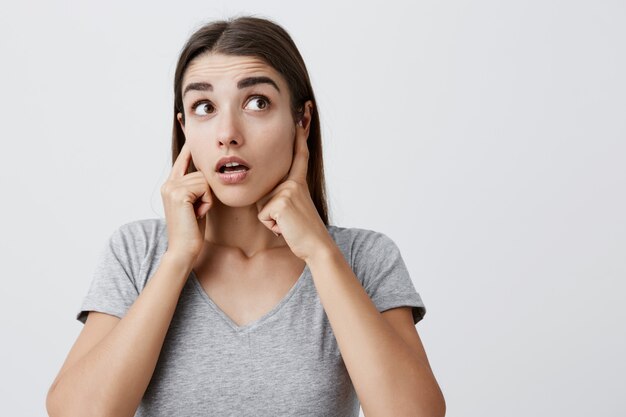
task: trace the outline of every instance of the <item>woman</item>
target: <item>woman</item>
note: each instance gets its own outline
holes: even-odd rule
[[[173,168],[161,189],[166,219],[144,219],[122,225],[111,235],[77,317],[85,325],[47,396],[49,415],[182,416],[212,415],[299,416],[358,416],[360,403],[366,415],[400,415],[442,416],[446,406],[414,326],[424,316],[426,309],[410,278],[396,244],[384,234],[372,230],[331,226],[327,220],[319,116],[306,67],[290,36],[276,23],[253,16],[210,23],[193,34],[181,52],[175,75],[175,113],[173,137]]]

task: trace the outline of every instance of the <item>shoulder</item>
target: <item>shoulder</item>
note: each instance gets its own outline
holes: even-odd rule
[[[398,249],[395,243],[386,233],[370,229],[355,227],[345,227],[334,225],[328,225],[327,229],[341,250],[351,260],[351,264],[355,264],[360,259],[366,258],[370,255],[377,255]]]
[[[165,239],[167,238],[165,218],[148,218],[135,220],[121,224],[111,233],[109,241],[114,250],[140,267],[148,256],[166,245]]]
[[[153,241],[161,236],[166,229],[165,218],[148,218],[135,220],[121,224],[112,234],[122,241],[131,242],[148,242]]]
[[[376,235],[383,234],[383,233],[373,230],[364,228],[354,227],[350,227],[335,225],[328,225],[326,226],[330,234],[346,238],[357,239],[361,239],[371,237]]]

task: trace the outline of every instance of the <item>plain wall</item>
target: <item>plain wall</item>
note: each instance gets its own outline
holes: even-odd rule
[[[192,31],[210,20],[250,13],[276,20],[289,31],[302,52],[311,75],[321,115],[332,224],[383,231],[396,241],[428,312],[417,328],[446,399],[449,416],[626,416],[625,308],[626,280],[626,118],[626,4],[621,1],[474,1],[296,2],[246,1],[176,2],[14,2],[0,6],[0,124],[2,128],[0,244],[0,321],[3,339],[0,345],[0,416],[45,416],[45,395],[83,325],[74,318],[88,289],[99,251],[114,228],[132,220],[164,216],[159,189],[169,173],[174,70],[179,51]]]

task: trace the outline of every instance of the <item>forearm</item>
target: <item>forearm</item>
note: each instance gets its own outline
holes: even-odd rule
[[[366,416],[423,416],[436,415],[433,410],[439,410],[440,392],[433,389],[435,382],[429,366],[418,360],[410,348],[379,312],[340,251],[336,246],[329,246],[307,261],[322,304],[330,322],[344,361]]]
[[[106,337],[87,354],[61,375],[55,387],[51,389],[51,416],[133,416],[151,379],[180,295],[192,266],[171,254],[165,253],[157,270],[126,314]]]

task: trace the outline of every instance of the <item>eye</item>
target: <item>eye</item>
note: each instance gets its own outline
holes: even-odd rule
[[[255,110],[263,110],[267,108],[271,103],[271,101],[266,97],[261,95],[257,95],[252,97],[250,101],[247,103],[252,103],[256,102],[257,104],[257,109]]]
[[[213,104],[208,101],[204,100],[202,100],[195,102],[191,107],[191,108],[197,116],[198,115],[202,115],[204,114],[199,114],[195,112],[196,108],[199,107],[203,108],[203,109],[207,110],[211,109],[205,114],[210,114],[214,112],[215,110]],[[199,105],[204,105],[202,106]]]

